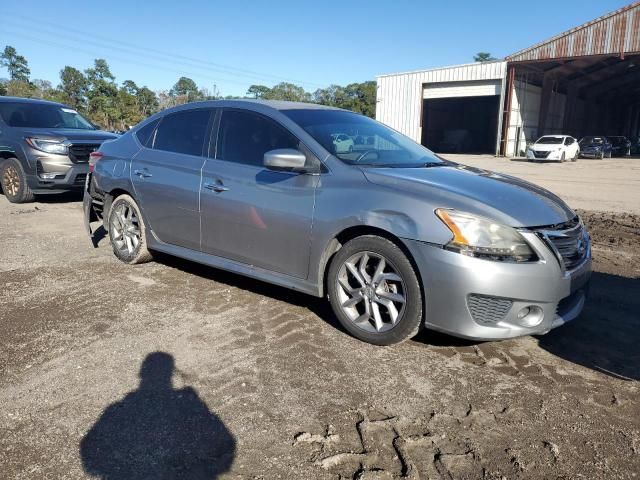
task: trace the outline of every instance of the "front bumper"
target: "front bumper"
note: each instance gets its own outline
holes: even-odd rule
[[[88,163],[69,164],[64,161],[54,165],[50,162],[41,162],[36,170],[35,174],[29,175],[28,180],[29,187],[35,192],[47,192],[51,193],[59,191],[66,191],[84,188],[86,178],[89,171],[89,167]]]
[[[581,151],[580,153],[580,157],[583,158],[600,158],[602,154],[602,152],[598,151]]]
[[[496,340],[534,334],[542,334],[576,318],[583,309],[588,291],[588,285],[591,274],[591,256],[590,245],[582,263],[570,272],[565,272],[555,255],[545,243],[533,233],[523,234],[541,260],[530,263],[516,263],[498,262],[471,257],[446,250],[439,246],[411,240],[405,241],[416,262],[422,278],[425,298],[425,327],[464,338],[476,340]],[[488,322],[478,316],[477,310],[472,315],[471,298],[493,301],[498,305],[506,306],[500,319],[493,315]],[[525,326],[517,314],[528,307],[540,308],[541,322],[534,326]]]
[[[526,158],[530,160],[549,161],[562,161],[562,151],[555,151],[543,152],[548,155],[544,156],[536,156],[530,148],[526,152]]]

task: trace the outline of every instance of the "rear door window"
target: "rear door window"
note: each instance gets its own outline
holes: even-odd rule
[[[162,118],[155,134],[155,138],[153,144],[154,149],[184,154],[202,156],[207,130],[212,111],[211,109],[197,109],[184,111],[170,114]]]
[[[225,110],[222,115],[219,129],[216,159],[262,167],[264,154],[271,150],[289,148],[296,149],[299,144],[298,139],[275,121],[253,112],[236,110]]]
[[[155,129],[159,122],[159,118],[158,120],[153,121],[136,131],[135,135],[139,142],[144,146],[149,146],[152,142],[152,134],[154,133]]]

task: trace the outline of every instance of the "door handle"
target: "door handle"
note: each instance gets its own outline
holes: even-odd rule
[[[145,169],[137,169],[139,170],[134,170],[134,174],[140,177],[141,178],[145,178],[152,177],[152,174],[147,171],[149,170]]]
[[[204,187],[215,192],[219,193],[230,190],[229,189],[229,188],[224,186],[221,182],[215,182],[217,183],[209,182],[204,184]]]

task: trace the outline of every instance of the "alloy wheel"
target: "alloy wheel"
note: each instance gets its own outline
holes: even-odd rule
[[[342,264],[338,272],[336,289],[341,309],[350,320],[358,327],[366,331],[374,333],[384,332],[394,327],[402,319],[407,301],[405,284],[396,267],[382,255],[368,251],[355,254]]]
[[[118,204],[115,208],[111,219],[110,226],[112,234],[112,240],[116,248],[131,255],[136,251],[141,241],[141,236],[140,223],[135,209],[129,203],[123,202]]]
[[[20,179],[19,174],[15,167],[10,165],[4,169],[3,178],[3,185],[5,190],[7,194],[13,197],[17,195],[19,191],[20,187]]]

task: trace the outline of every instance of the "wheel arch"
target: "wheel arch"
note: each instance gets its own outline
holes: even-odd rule
[[[14,151],[4,150],[0,150],[0,166],[5,161],[10,159],[14,159],[19,160],[15,152]]]
[[[111,189],[109,192],[105,192],[103,211],[103,224],[104,228],[108,233],[109,229],[109,218],[111,206],[114,200],[119,196],[124,194],[128,195],[135,200],[135,195],[130,191],[124,188],[119,187]]]
[[[414,270],[419,282],[421,290],[424,291],[421,273],[413,256],[401,238],[382,228],[368,225],[355,225],[346,228],[335,235],[326,245],[322,255],[318,275],[318,285],[320,292],[320,296],[325,296],[327,292],[327,277],[330,265],[335,255],[342,247],[347,242],[355,238],[366,235],[374,235],[388,240],[397,246],[405,255],[411,264]]]

